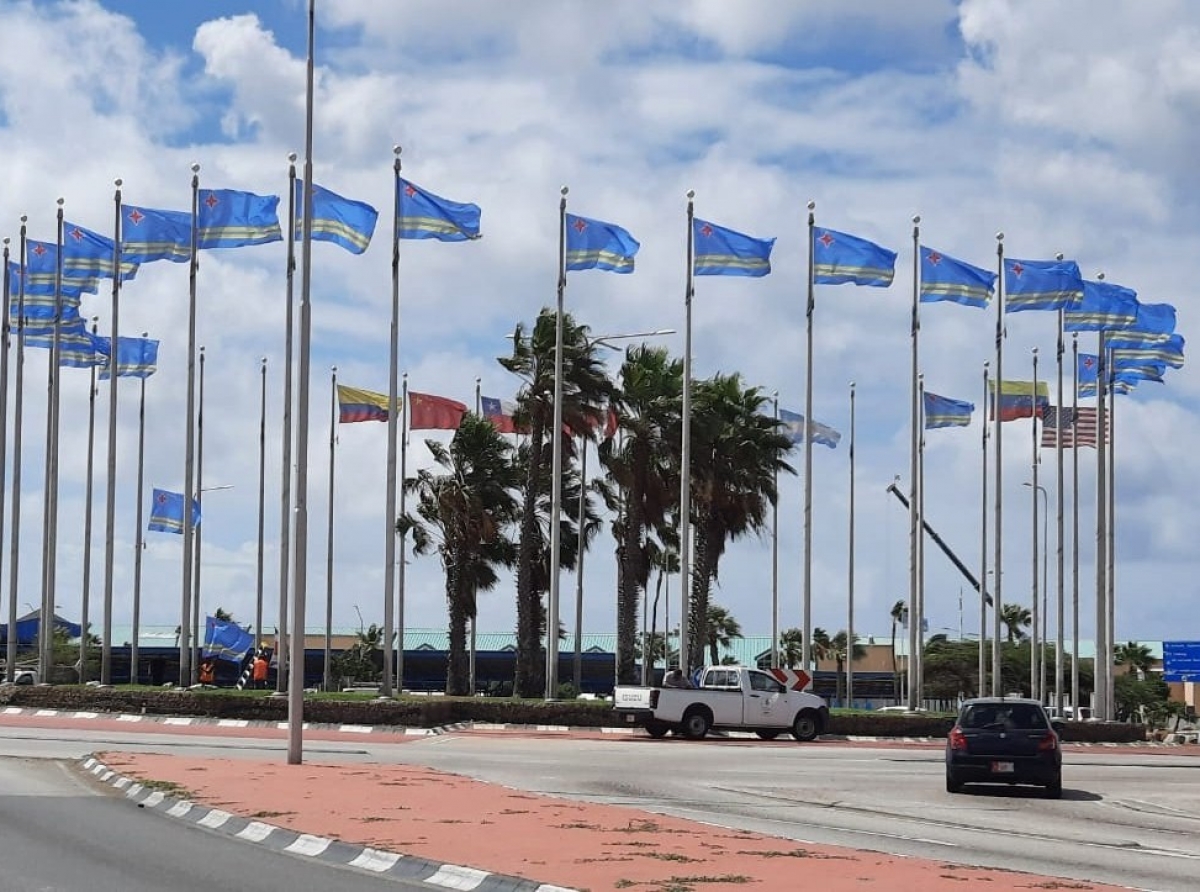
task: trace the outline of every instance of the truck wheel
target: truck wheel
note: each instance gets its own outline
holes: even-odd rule
[[[670,725],[660,722],[652,721],[645,724],[645,729],[649,736],[655,739],[660,739],[666,736],[670,729]]]
[[[681,727],[685,737],[692,740],[701,740],[707,735],[711,723],[705,711],[701,709],[694,709],[689,711],[684,715]]]
[[[808,742],[816,739],[820,732],[820,722],[816,710],[806,709],[798,713],[794,720],[792,727],[792,735],[797,741]]]
[[[777,730],[760,730],[755,732],[757,736],[761,739],[770,741],[776,739],[781,732]]]

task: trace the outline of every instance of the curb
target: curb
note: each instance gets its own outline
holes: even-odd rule
[[[570,888],[492,873],[464,866],[434,862],[425,859],[342,842],[338,840],[306,834],[250,819],[188,801],[173,798],[113,771],[93,756],[86,756],[77,763],[77,769],[124,793],[124,797],[138,806],[177,820],[274,851],[307,858],[337,866],[358,868],[382,877],[420,881],[433,887],[476,892],[578,892]]]

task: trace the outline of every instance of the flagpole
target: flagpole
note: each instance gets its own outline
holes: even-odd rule
[[[1110,379],[1108,391],[1108,413],[1107,426],[1098,430],[1098,438],[1108,439],[1107,465],[1108,481],[1107,495],[1108,501],[1106,588],[1107,614],[1106,634],[1107,656],[1106,685],[1107,713],[1110,718],[1115,717],[1115,691],[1112,665],[1116,639],[1115,612],[1115,458],[1116,391]],[[1107,366],[1112,369],[1111,355]]]
[[[40,660],[40,681],[52,681],[53,659],[53,634],[56,598],[58,487],[58,410],[61,348],[62,298],[63,198],[58,198],[56,219],[56,242],[57,258],[54,278],[55,306],[48,374],[44,495],[43,538],[42,608],[39,623],[41,649]]]
[[[1107,497],[1106,493],[1107,479],[1105,468],[1107,449],[1103,432],[1106,428],[1107,357],[1105,331],[1099,331],[1098,336],[1097,416],[1097,451],[1095,552],[1096,636],[1094,668],[1094,693],[1096,717],[1105,720],[1109,719],[1107,696],[1107,670],[1108,640],[1106,627],[1107,613],[1105,602],[1106,587],[1105,574],[1107,567],[1106,549],[1107,545],[1106,522]]]
[[[22,451],[23,392],[25,337],[25,298],[27,230],[27,217],[22,214],[19,241],[19,262],[21,273],[18,296],[18,325],[13,429],[14,435],[12,464],[13,468],[13,489],[11,499],[11,553],[9,569],[9,595],[8,628],[16,630],[19,576],[20,510]],[[6,636],[6,680],[11,682],[15,679],[16,649],[16,634]],[[10,309],[5,307],[5,324],[10,327]],[[6,265],[5,274],[7,281],[8,273]]]
[[[853,663],[855,643],[854,625],[855,565],[855,404],[855,384],[852,380],[850,387],[849,475],[849,527],[848,550],[848,587],[846,677],[846,696],[844,705],[849,708],[853,708]]]
[[[277,664],[276,693],[281,695],[288,690],[287,676],[288,656],[287,638],[289,623],[288,613],[290,588],[292,503],[292,414],[294,406],[293,390],[294,282],[296,265],[295,248],[295,235],[297,219],[296,198],[296,152],[288,153],[289,168],[288,217],[288,243],[286,263],[285,336],[281,461],[281,499],[279,605],[278,628],[275,643]]]
[[[331,366],[329,457],[326,579],[325,632],[323,667],[323,689],[327,692],[332,689],[332,668],[331,664],[332,634],[334,551],[334,531],[335,461],[338,417],[337,410],[337,366]]]
[[[138,454],[135,520],[136,525],[132,617],[131,647],[130,654],[130,683],[136,685],[138,681],[141,584],[142,580],[142,563],[144,544],[143,512],[144,484],[146,381],[144,375],[140,381]],[[142,332],[143,339],[148,338],[148,332]]]
[[[1033,380],[1031,395],[1032,469],[1031,504],[1032,520],[1031,526],[1032,542],[1031,620],[1032,624],[1030,640],[1031,647],[1030,660],[1030,689],[1032,698],[1042,700],[1042,693],[1039,686],[1039,591],[1038,518],[1039,475],[1037,415],[1038,369],[1038,347],[1033,347],[1032,352]]]
[[[811,560],[812,538],[811,520],[812,510],[812,439],[811,432],[813,404],[813,320],[815,308],[815,262],[814,255],[815,201],[810,200],[807,205],[808,213],[808,245],[809,253],[807,289],[806,326],[806,385],[804,431],[804,454],[805,458],[804,483],[804,550],[802,605],[802,667],[807,671],[814,671],[812,660],[812,624]]]
[[[1079,475],[1077,429],[1079,412],[1078,401],[1078,334],[1072,333],[1073,364],[1072,477],[1072,560],[1073,564],[1072,577],[1072,655],[1071,678],[1071,703],[1074,710],[1074,718],[1079,719],[1079,608],[1080,604],[1079,589]]]
[[[406,626],[405,615],[407,536],[403,535],[400,540],[397,585],[398,589],[397,636],[398,641],[397,654],[396,685],[399,694],[404,692],[404,643]],[[408,417],[406,411],[408,400],[408,375],[406,371],[401,378],[401,413],[400,452],[400,480],[399,491],[400,507],[399,512],[402,516],[406,510],[406,493],[404,487],[406,471],[408,428]],[[474,624],[472,630],[472,648],[474,641]],[[473,651],[470,659],[473,666]]]
[[[204,441],[203,430],[205,368],[206,355],[205,348],[202,344],[199,348],[199,383],[195,438],[197,446],[194,498],[201,511],[201,525],[193,525],[193,575],[192,624],[194,653],[191,668],[191,684],[198,684],[198,673],[203,637],[200,624],[201,592],[201,562],[203,510],[202,506]],[[191,506],[185,502],[184,509],[186,513],[191,514]]]
[[[1002,554],[1003,529],[1002,522],[1002,485],[1003,481],[1002,442],[1002,425],[998,402],[1003,380],[1003,357],[1004,317],[1006,296],[1003,243],[1004,233],[999,231],[996,235],[998,268],[996,328],[995,333],[996,363],[996,394],[992,400],[995,476],[994,571],[993,608],[995,615],[995,643],[993,654],[992,696],[999,697],[1003,694],[1000,636],[1001,616],[1003,603],[1002,592],[1003,571]]]
[[[255,652],[262,642],[262,632],[264,597],[265,511],[266,424],[266,408],[267,356],[261,359],[260,370],[260,391],[259,480],[258,507],[256,591],[256,606],[254,632],[255,636]]]
[[[106,685],[112,684],[112,620],[114,585],[114,568],[116,529],[117,437],[119,318],[119,302],[121,287],[122,182],[119,178],[115,181],[114,204],[113,279],[111,298],[110,362],[107,457],[106,469],[105,568],[101,665],[101,684]]]
[[[9,272],[10,250],[10,238],[3,237],[3,319],[0,323],[0,543],[3,543],[4,523],[4,502],[6,479],[5,475],[9,430],[7,422],[8,414],[8,399],[11,323],[11,276]],[[6,658],[6,680],[12,681],[12,657]],[[10,593],[10,599],[14,607],[17,599],[15,586]],[[15,634],[6,637],[15,644]],[[0,567],[3,563],[3,554],[0,548]],[[15,623],[8,626],[15,631]]]
[[[559,274],[557,290],[555,366],[552,429],[550,439],[552,458],[552,497],[551,501],[548,610],[546,630],[545,700],[553,700],[557,697],[558,642],[561,532],[560,528],[561,502],[563,400],[564,300],[566,282],[565,239],[567,186],[562,186],[559,210]]]
[[[987,624],[987,532],[988,471],[987,460],[988,426],[985,413],[985,409],[981,413],[981,502],[980,601],[980,615],[978,661],[978,675],[977,696],[985,696],[987,663],[986,658]],[[983,394],[981,406],[986,407],[988,398],[989,374],[990,363],[985,361],[983,365]],[[1000,642],[997,635],[993,640],[993,648],[998,650]]]
[[[917,516],[920,524],[917,545],[917,579],[915,619],[912,623],[916,643],[914,648],[912,661],[915,667],[915,682],[910,691],[910,697],[915,697],[916,706],[920,708],[924,699],[925,596],[924,590],[925,576],[924,551],[925,539],[923,532],[925,522],[924,515],[924,452],[925,448],[924,421],[924,375],[918,374],[918,400],[921,411],[919,428],[918,463],[916,494]],[[913,614],[909,613],[912,621]]]
[[[308,46],[306,92],[306,124],[301,275],[300,332],[298,379],[296,455],[296,485],[293,596],[292,604],[293,634],[290,642],[292,671],[289,678],[288,699],[289,744],[288,764],[302,763],[303,700],[305,668],[305,634],[308,526],[307,509],[309,394],[311,328],[311,305],[310,301],[313,181],[313,139],[315,0],[308,0]]]
[[[580,464],[580,488],[578,509],[577,540],[576,591],[573,678],[576,697],[581,692],[582,670],[582,622],[584,557],[586,548],[585,535],[586,483],[588,443],[588,438],[581,435]],[[642,663],[641,684],[647,685],[647,655],[645,625],[643,620],[641,641]]]
[[[691,488],[691,385],[692,302],[694,295],[694,189],[687,191],[687,266],[685,292],[685,348],[682,386],[681,427],[681,472],[679,535],[679,548],[681,584],[679,667],[686,675],[691,671],[691,662],[689,632],[689,597],[691,589],[691,526],[690,522]],[[669,669],[669,646],[667,652]],[[669,626],[665,632],[669,636]]]
[[[179,686],[188,687],[192,678],[191,655],[191,602],[193,530],[193,514],[190,499],[194,496],[195,429],[196,303],[198,261],[199,163],[192,163],[192,219],[189,268],[189,298],[186,399],[184,497],[182,524],[182,552],[181,619],[179,645]]]
[[[476,692],[476,654],[477,632],[477,591],[473,596],[473,609],[470,621],[470,630],[468,662],[469,681],[472,697]],[[476,415],[482,415],[481,379],[476,376]]]
[[[911,401],[909,524],[909,579],[907,688],[909,711],[918,707],[918,662],[919,592],[918,549],[921,536],[921,523],[918,500],[918,466],[920,414],[921,410],[918,383],[919,356],[920,216],[913,216],[913,283],[911,329]]]
[[[393,192],[394,208],[393,219],[391,313],[389,333],[389,357],[386,474],[384,531],[385,541],[383,609],[383,631],[385,656],[380,691],[381,696],[389,698],[393,696],[394,640],[396,596],[396,515],[397,453],[398,421],[395,410],[398,392],[399,314],[399,216],[399,186],[401,166],[401,146],[397,145],[393,147]]]
[[[78,681],[82,684],[87,682],[87,650],[89,619],[91,572],[91,555],[93,502],[95,419],[95,406],[97,391],[96,368],[93,364],[89,374],[89,405],[85,497],[85,515],[83,545],[83,557],[80,623],[81,630]],[[110,370],[114,372],[117,366],[115,344],[110,347]],[[92,337],[96,337],[98,330],[98,317],[92,317]]]
[[[1060,309],[1058,313],[1057,364],[1058,379],[1057,394],[1056,469],[1057,499],[1057,602],[1055,668],[1055,706],[1057,716],[1063,716],[1064,660],[1065,580],[1064,477],[1063,432],[1063,401],[1065,337],[1064,329],[1065,319],[1064,311]]]
[[[772,593],[771,632],[772,636],[771,657],[771,668],[779,668],[780,662],[779,656],[780,644],[779,611],[779,511],[778,467],[773,472],[773,481],[776,494],[776,498],[772,505]],[[780,417],[778,391],[774,391],[772,396],[773,400],[773,415],[777,429]]]

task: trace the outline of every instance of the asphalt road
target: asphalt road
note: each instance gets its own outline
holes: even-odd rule
[[[1045,800],[1039,790],[979,787],[957,796],[944,792],[941,750],[774,742],[650,740],[641,738],[580,739],[475,734],[433,736],[402,744],[379,743],[369,736],[342,743],[311,742],[305,754],[314,760],[418,764],[547,794],[627,806],[805,842],[830,844],[1170,892],[1195,891],[1200,867],[1200,759],[1184,756],[1127,754],[1116,748],[1067,753],[1062,800]],[[127,749],[284,760],[284,741],[103,731],[0,728],[0,755],[67,759],[97,750]],[[0,811],[0,863],[7,863],[7,828],[12,815]]]

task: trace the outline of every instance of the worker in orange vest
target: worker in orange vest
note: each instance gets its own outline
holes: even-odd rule
[[[263,654],[260,652],[255,658],[253,665],[252,671],[253,689],[264,689],[266,685],[268,673],[268,662]]]

